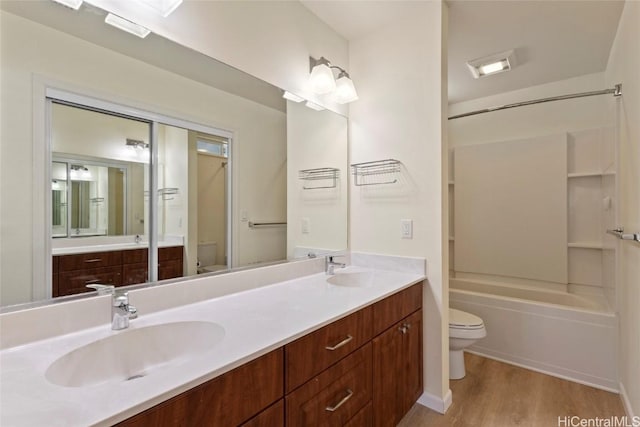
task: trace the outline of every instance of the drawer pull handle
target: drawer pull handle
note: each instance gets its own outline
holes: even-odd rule
[[[333,346],[325,346],[326,350],[333,351],[334,351],[345,345],[349,343],[353,338],[351,335],[347,335],[347,338],[346,338],[340,342]]]
[[[336,405],[332,406],[329,406],[325,407],[326,411],[333,412],[337,410],[353,396],[353,391],[349,389],[347,389],[347,395],[340,400]]]
[[[406,334],[407,332],[407,328],[406,326],[402,326],[397,329],[403,334]]]
[[[100,262],[101,260],[101,258],[96,258],[92,259],[84,260],[85,263],[91,263]]]
[[[94,280],[89,280],[85,281],[85,284],[89,284],[98,283],[101,281],[98,279],[92,279]]]

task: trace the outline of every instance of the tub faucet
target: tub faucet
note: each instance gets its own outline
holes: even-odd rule
[[[335,273],[335,268],[345,268],[347,264],[343,263],[339,263],[334,261],[334,258],[339,257],[337,256],[330,255],[325,257],[325,271],[327,275],[334,275]]]
[[[112,330],[121,330],[129,327],[129,320],[137,318],[137,309],[133,306],[129,304],[128,292],[117,291],[113,293],[112,308]]]

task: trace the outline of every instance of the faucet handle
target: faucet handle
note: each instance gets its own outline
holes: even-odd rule
[[[90,288],[96,290],[99,296],[102,295],[106,295],[115,293],[114,292],[115,286],[111,285],[95,284],[90,284],[85,286],[87,287],[85,288]]]

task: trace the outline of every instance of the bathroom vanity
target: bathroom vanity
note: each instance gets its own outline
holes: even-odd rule
[[[187,425],[254,426],[277,426],[306,427],[319,425],[366,426],[395,426],[417,400],[423,391],[422,376],[422,283],[419,283],[325,326],[259,358],[151,408],[117,425],[120,426],[164,426]]]
[[[0,355],[0,390],[3,394],[0,425],[26,426],[47,424],[104,426],[183,425],[259,426],[368,425],[396,425],[423,392],[423,315],[422,298],[425,275],[424,260],[351,253],[351,262],[362,261],[359,265],[336,270],[334,276],[324,273],[322,258],[130,290],[129,301],[138,309],[138,318],[131,321],[128,329],[113,331],[107,321],[114,296],[106,295],[0,315],[3,332]],[[16,332],[34,324],[43,325],[27,336]]]
[[[116,287],[148,282],[148,248],[134,249],[114,250],[98,252],[84,252],[61,255],[53,255],[52,260],[52,271],[53,297],[71,295],[91,291],[86,285],[97,284],[112,285]],[[183,277],[183,246],[158,247],[158,276],[159,280]]]

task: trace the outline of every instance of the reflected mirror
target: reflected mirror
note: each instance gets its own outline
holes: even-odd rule
[[[76,12],[49,1],[3,1],[0,5],[2,103],[13,107],[2,111],[2,169],[24,184],[20,189],[2,185],[3,217],[0,263],[0,305],[5,306],[50,298],[63,279],[74,283],[74,293],[85,291],[85,284],[107,282],[121,286],[166,278],[182,278],[234,268],[255,266],[347,248],[347,118],[328,111],[315,111],[282,98],[283,90],[151,33],[144,41],[103,24],[105,12],[86,3]],[[60,102],[59,93],[112,103],[124,110],[90,107],[80,102]],[[113,122],[104,139],[91,137],[97,131],[88,124],[95,121]],[[69,257],[91,254],[101,251],[108,256],[86,256],[85,260],[101,259],[79,269]],[[72,126],[65,137],[56,125],[65,121]],[[157,151],[157,162],[151,170],[149,161],[152,149]],[[140,131],[129,132],[125,123],[140,125]],[[309,171],[331,170],[328,175],[309,175]],[[51,117],[49,140],[45,119]],[[48,117],[45,113],[47,98],[51,104]],[[139,118],[134,111],[149,113]],[[25,198],[24,189],[34,189]]]

